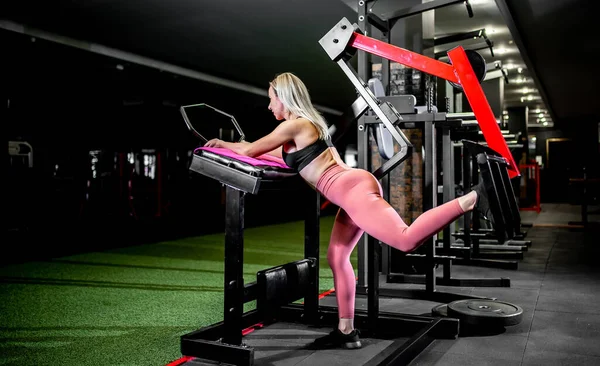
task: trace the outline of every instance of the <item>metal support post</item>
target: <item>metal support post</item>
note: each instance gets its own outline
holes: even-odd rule
[[[442,161],[443,181],[443,199],[444,203],[448,202],[455,199],[454,155],[454,149],[450,134],[450,128],[445,126],[441,128],[442,136],[442,151],[443,157]],[[454,222],[444,228],[443,233],[443,247],[445,251],[449,252],[454,240],[452,235]],[[443,278],[449,280],[451,276],[451,264],[443,264]]]
[[[434,122],[425,122],[423,134],[424,138],[424,155],[423,192],[423,210],[424,212],[437,206],[437,174],[435,150],[436,143],[435,142],[436,136]],[[431,268],[428,268],[426,273],[425,288],[426,292],[435,292],[436,274],[434,262],[435,250],[435,238],[433,237],[428,239],[423,245],[426,249],[427,262],[432,264]]]
[[[311,282],[308,289],[308,292],[304,300],[305,321],[308,323],[315,323],[318,317],[319,287],[319,274],[320,262],[319,258],[320,246],[319,238],[320,224],[320,193],[311,189],[306,189],[307,201],[313,204],[306,204],[305,225],[305,258],[314,260],[312,271]]]
[[[243,296],[244,287],[243,278],[243,238],[244,216],[244,197],[245,193],[226,185],[225,240],[224,279],[224,333],[223,342],[227,344],[236,345],[241,345],[242,334]]]
[[[365,119],[364,115],[359,118],[357,136],[358,164],[358,168],[368,169],[371,156],[370,154],[368,129],[364,123]],[[363,234],[358,244],[357,254],[358,258],[358,292],[364,292],[367,286],[368,267],[367,266],[368,257],[367,253],[368,249],[368,235]],[[362,80],[367,80],[368,75],[370,75],[368,67],[369,61],[369,55],[363,51],[357,51],[357,71],[358,77]],[[367,19],[367,2],[362,0],[358,0],[358,26],[366,35],[370,31]]]
[[[369,138],[367,126],[365,123],[365,118],[363,115],[357,122],[357,141],[358,159],[357,164],[358,168],[368,169],[371,156],[368,146],[369,142]],[[367,253],[368,247],[367,242],[368,238],[368,234],[363,234],[358,244],[357,254],[358,266],[358,275],[357,292],[362,293],[366,292],[367,285],[368,269],[367,262],[368,258]]]

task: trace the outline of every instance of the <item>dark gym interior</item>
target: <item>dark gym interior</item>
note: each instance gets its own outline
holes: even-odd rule
[[[9,149],[6,165],[5,212],[7,220],[0,263],[0,345],[0,365],[76,364],[137,365],[212,364],[195,353],[205,350],[186,337],[223,318],[223,237],[231,232],[229,184],[193,170],[201,143],[185,124],[180,107],[203,103],[227,114],[206,110],[189,117],[195,128],[209,138],[239,139],[231,115],[251,142],[271,132],[278,123],[267,108],[269,83],[279,72],[293,72],[306,83],[314,104],[330,125],[336,148],[348,164],[374,171],[390,157],[377,156],[382,148],[368,124],[369,112],[348,120],[352,104],[361,99],[360,89],[318,42],[344,18],[367,36],[451,65],[447,52],[459,48],[478,52],[486,69],[478,82],[518,171],[506,184],[506,210],[514,202],[511,219],[464,218],[437,235],[414,262],[365,237],[351,257],[357,273],[357,309],[364,309],[365,352],[346,350],[315,352],[302,348],[303,341],[320,333],[295,326],[277,325],[245,334],[255,351],[249,364],[377,365],[382,364],[441,365],[469,364],[527,365],[600,364],[600,313],[594,303],[600,296],[597,236],[600,225],[600,113],[596,107],[598,78],[594,60],[599,47],[593,29],[595,18],[587,2],[576,0],[549,2],[526,0],[453,0],[153,1],[66,1],[6,0],[0,5],[1,114]],[[387,198],[408,224],[425,210],[468,191],[467,179],[478,179],[477,171],[467,178],[468,145],[462,138],[488,146],[476,122],[477,110],[466,89],[360,49],[347,60],[362,82],[378,77],[384,84],[384,99],[413,94],[423,116],[407,113],[401,128],[413,146],[413,154],[382,178]],[[314,205],[303,188],[265,190],[243,195],[245,242],[257,259],[241,272],[251,276],[286,256],[283,234],[298,235],[299,248],[320,243],[322,286],[333,286],[325,257],[335,205]],[[462,331],[442,340],[437,333],[403,334],[397,340],[369,338],[373,314],[393,312],[438,319],[441,311],[431,309],[459,297],[506,301],[520,308],[518,324],[469,333],[469,327],[444,313],[444,333],[458,323]],[[65,290],[80,287],[118,289],[109,295],[85,294],[83,304]],[[439,125],[433,146],[425,128],[411,126],[410,120]],[[209,309],[193,298],[194,290],[214,296]],[[112,309],[96,320],[87,302]],[[318,210],[316,232],[303,226],[315,222],[305,206]],[[135,262],[113,260],[116,254],[137,253]],[[118,276],[122,268],[159,272]],[[369,296],[371,269],[380,281]],[[150,292],[126,301],[131,288]],[[318,301],[335,307],[335,292]],[[215,288],[203,281],[204,276],[217,276]],[[415,321],[389,315],[389,323]],[[493,182],[505,179],[503,164]],[[376,250],[376,269],[367,257]],[[180,272],[172,279],[168,271],[176,266]],[[149,312],[159,319],[154,329]],[[248,245],[257,241],[263,253]],[[407,346],[413,339],[423,347]],[[42,310],[51,302],[52,314]],[[69,269],[78,262],[77,275]],[[215,258],[217,267],[206,264]]]

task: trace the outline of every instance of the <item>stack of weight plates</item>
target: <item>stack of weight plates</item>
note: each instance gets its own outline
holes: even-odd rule
[[[445,304],[438,305],[432,309],[432,314],[435,316],[449,317],[459,319],[461,325],[467,325],[481,327],[488,327],[493,328],[517,325],[522,321],[523,313],[523,309],[516,305],[506,302],[496,300],[482,299],[464,299]]]

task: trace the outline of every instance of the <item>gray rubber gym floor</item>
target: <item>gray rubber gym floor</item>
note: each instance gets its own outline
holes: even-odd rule
[[[436,340],[409,364],[413,366],[438,365],[600,365],[600,242],[598,229],[586,230],[568,224],[581,220],[580,207],[566,204],[545,204],[541,213],[522,212],[522,222],[528,226],[526,240],[533,242],[515,270],[510,270],[454,265],[452,271],[453,278],[491,278],[508,277],[511,282],[511,287],[453,287],[437,286],[438,291],[451,292],[491,297],[523,307],[523,319],[520,324],[506,328],[499,334],[480,336],[461,336],[453,340]],[[389,340],[366,340],[362,350],[338,350],[312,351],[303,347],[314,339],[326,333],[330,329],[296,329],[285,324],[255,331],[246,337],[245,342],[255,348],[255,365],[327,365],[363,365],[389,344]],[[432,308],[440,303],[412,299],[380,298],[380,310],[413,314],[430,314]],[[386,287],[419,288],[424,286],[412,284],[402,285],[381,284]],[[356,308],[366,308],[366,299],[358,296]],[[324,305],[335,305],[334,295],[321,300]],[[188,361],[186,365],[200,365],[199,361]],[[591,221],[598,221],[598,216],[590,216]]]
[[[460,288],[461,292],[494,297],[521,306],[525,312],[521,324],[507,328],[503,334],[479,337],[460,337],[456,340],[437,340],[414,360],[410,365],[600,365],[600,248],[599,231],[568,227],[569,223],[581,221],[580,207],[566,204],[542,204],[542,213],[522,212],[522,222],[534,225],[527,229],[527,239],[533,243],[520,262],[517,270],[505,270],[459,266],[453,266],[453,277],[475,276],[480,277],[510,277],[511,288]],[[439,286],[440,290],[452,291],[458,289]],[[599,216],[593,215],[588,220],[598,222]],[[410,304],[403,308],[408,311]]]

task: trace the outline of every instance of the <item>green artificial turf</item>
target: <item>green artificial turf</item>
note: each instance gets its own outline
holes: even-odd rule
[[[222,320],[224,235],[217,234],[74,255],[42,261],[8,265],[0,268],[0,365],[62,365],[66,364],[89,365],[164,365],[180,357],[180,336],[199,328]],[[256,281],[256,271],[301,259],[304,248],[304,222],[287,223],[246,229],[244,233],[244,278],[246,282]],[[334,217],[322,217],[320,227],[321,253],[320,288],[322,293],[333,287],[332,275],[326,260],[326,251]],[[254,308],[254,302],[245,304],[245,311]],[[351,260],[356,267],[356,251]]]

